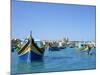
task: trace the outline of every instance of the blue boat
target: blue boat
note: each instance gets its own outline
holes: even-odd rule
[[[57,47],[51,47],[50,46],[49,51],[59,51],[61,50]]]
[[[25,60],[31,62],[31,61],[42,60],[43,58],[44,53],[45,49],[43,48],[39,48],[36,43],[35,43],[33,38],[32,37],[32,33],[30,33],[30,35],[28,39],[28,40],[18,52],[18,55],[21,60]]]

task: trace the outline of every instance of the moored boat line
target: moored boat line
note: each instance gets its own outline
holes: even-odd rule
[[[37,59],[42,59],[42,58],[44,54],[44,50],[48,50],[45,48],[48,48],[50,52],[51,51],[59,51],[66,48],[76,48],[80,50],[80,51],[85,50],[86,51],[87,50],[89,54],[89,51],[94,48],[96,48],[95,42],[91,41],[70,41],[68,37],[67,39],[65,38],[61,39],[63,40],[43,40],[35,41],[32,36],[32,34],[30,34],[29,38],[28,38],[23,41],[19,39],[12,39],[12,52],[14,52],[16,50],[17,51],[19,56],[22,57],[23,60],[24,58],[29,60],[29,57],[32,61],[34,59],[31,59],[35,57]]]
[[[69,39],[65,39],[65,38],[61,40],[46,40],[38,41],[39,43],[40,41],[40,47],[43,48],[51,48],[56,47],[62,49],[70,47],[71,48],[81,48],[85,45],[87,44],[91,46],[92,48],[96,48],[95,42],[91,41],[69,41]],[[25,42],[24,40],[24,42],[20,40],[20,42],[18,39],[16,40],[13,39],[12,42],[12,48],[17,48],[18,50],[23,47],[21,46],[27,42],[28,41]],[[38,46],[37,42],[36,40],[35,42]]]

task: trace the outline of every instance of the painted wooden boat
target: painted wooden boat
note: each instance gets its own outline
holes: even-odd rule
[[[18,55],[21,60],[32,61],[38,60],[42,60],[43,58],[44,52],[44,48],[39,48],[36,43],[35,44],[33,37],[32,39],[32,35],[31,33],[28,39],[28,40],[18,52]]]

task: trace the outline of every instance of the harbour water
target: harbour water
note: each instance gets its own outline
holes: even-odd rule
[[[14,52],[12,52],[11,57],[12,55],[11,64],[11,73],[14,74],[29,73],[33,73],[46,72],[61,71],[67,71],[82,70],[95,69],[96,67],[96,49],[92,49],[90,53],[90,55],[89,55],[85,52],[80,52],[78,49],[74,48],[65,48],[67,49],[62,49],[58,51],[50,51],[47,49],[46,49],[44,54],[43,61],[37,61],[31,62],[31,63],[20,60],[18,58],[16,51]]]

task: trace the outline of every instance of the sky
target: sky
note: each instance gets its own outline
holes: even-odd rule
[[[23,39],[27,37],[29,35],[30,31],[32,31],[32,35],[34,39],[49,40],[56,40],[64,38],[62,37],[67,37],[71,40],[77,40],[90,41],[94,41],[95,39],[96,32],[95,30],[96,22],[95,24],[96,14],[96,10],[95,6],[83,5],[64,4],[47,3],[35,2],[28,2],[12,1],[12,18],[11,16],[12,24],[12,38],[18,38]]]

